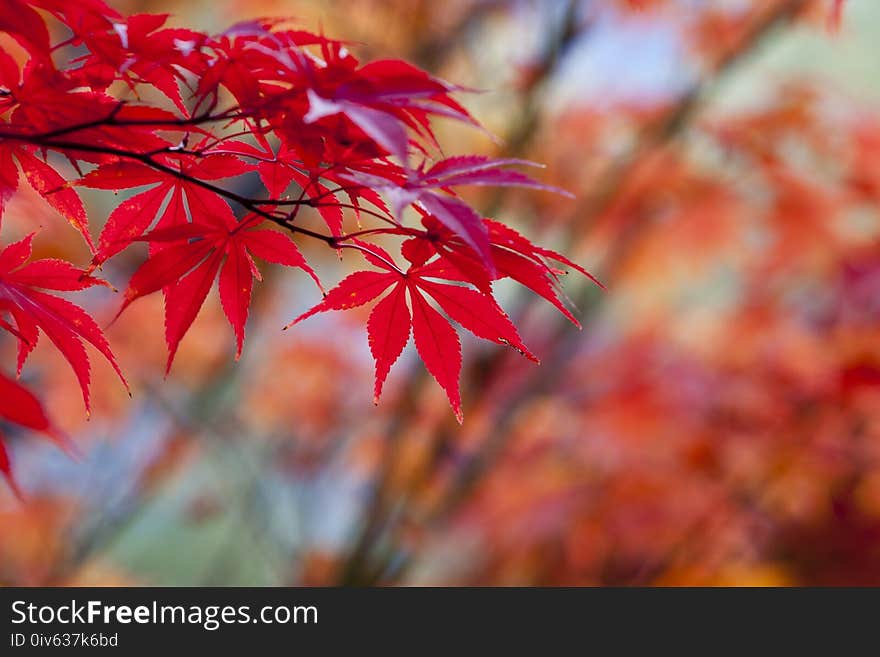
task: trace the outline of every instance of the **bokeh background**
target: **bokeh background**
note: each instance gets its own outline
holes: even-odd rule
[[[477,207],[582,263],[607,283],[606,293],[570,275],[567,288],[585,328],[580,332],[514,288],[501,287],[502,301],[543,363],[537,368],[495,346],[465,341],[465,425],[457,426],[443,396],[408,350],[390,378],[384,400],[374,409],[364,312],[324,315],[284,333],[279,328],[318,299],[302,277],[272,271],[258,291],[244,357],[233,364],[233,340],[218,303],[212,296],[180,350],[172,375],[164,381],[161,294],[137,302],[107,333],[135,391],[130,400],[107,367],[95,358],[94,414],[87,422],[73,376],[51,349],[39,349],[25,376],[83,452],[78,461],[27,435],[12,441],[26,502],[0,488],[0,584],[289,585],[293,584],[494,585],[880,585],[880,319],[880,2],[848,0],[840,27],[829,25],[830,0],[123,0],[110,3],[128,12],[170,12],[173,23],[217,31],[252,16],[294,16],[305,27],[348,39],[361,58],[403,57],[445,78],[481,91],[461,98],[492,134],[439,123],[440,140],[448,154],[474,152],[527,158],[548,164],[538,177],[576,193],[576,200],[521,191],[480,191],[470,197]],[[88,260],[77,239],[39,200],[22,192],[6,212],[4,240],[42,223],[37,254]],[[96,228],[120,199],[105,193],[85,194]],[[349,263],[311,252],[328,285],[344,277]],[[109,319],[119,299],[105,289],[84,298],[97,316]],[[120,287],[143,256],[134,250],[104,273]]]

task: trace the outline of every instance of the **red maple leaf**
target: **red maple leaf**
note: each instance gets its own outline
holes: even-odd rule
[[[427,239],[411,238],[402,244],[402,253],[413,266],[423,266],[435,256],[440,256],[428,265],[439,277],[472,284],[487,294],[491,294],[493,280],[509,277],[531,290],[551,303],[573,324],[580,327],[579,322],[566,304],[567,300],[561,289],[560,278],[563,271],[551,265],[554,261],[579,272],[604,289],[604,285],[585,269],[561,254],[534,244],[518,232],[501,223],[487,219],[483,220],[490,242],[490,253],[496,269],[494,276],[488,275],[483,268],[482,263],[468,244],[453,234],[434,217],[429,215],[422,219],[428,232]]]
[[[162,289],[166,290],[165,309],[166,340],[169,350],[166,372],[170,371],[178,346],[194,321],[219,273],[219,289],[222,307],[236,335],[236,359],[241,356],[254,278],[260,280],[261,276],[252,256],[274,263],[304,270],[321,287],[317,277],[289,235],[273,230],[256,227],[260,218],[251,216],[239,223],[226,202],[221,200],[213,212],[202,216],[206,223],[194,222],[155,230],[140,238],[153,244],[163,244],[164,248],[155,253],[134,273],[130,281],[120,313],[136,299]]]
[[[30,186],[54,209],[69,221],[71,225],[79,231],[93,251],[94,245],[90,234],[86,210],[79,196],[62,175],[51,166],[26,149],[0,143],[0,219],[2,219],[5,202],[18,188],[18,172],[13,161],[13,157],[17,160]]]
[[[168,156],[162,163],[178,171],[179,175],[154,169],[141,163],[123,159],[109,162],[95,169],[79,181],[79,185],[92,188],[117,190],[148,185],[154,186],[123,201],[110,215],[99,238],[98,248],[93,264],[97,266],[126,248],[145,233],[155,223],[157,229],[187,224],[189,215],[198,218],[215,215],[222,216],[229,212],[229,206],[218,194],[196,181],[211,181],[240,175],[253,168],[234,155],[214,154],[200,158]]]
[[[65,448],[69,447],[67,440],[59,431],[52,426],[40,403],[34,395],[20,384],[0,373],[0,420],[27,429],[45,434]],[[4,436],[0,431],[0,472],[6,479],[15,494],[21,498],[21,493],[12,472],[11,459],[4,444]]]
[[[391,288],[390,292],[372,309],[367,326],[371,351],[376,362],[375,399],[377,404],[390,367],[397,361],[412,333],[417,350],[427,369],[445,391],[459,422],[463,420],[459,387],[461,364],[461,348],[458,336],[449,319],[480,338],[510,346],[533,361],[538,361],[522,342],[515,327],[491,295],[469,287],[432,280],[445,278],[443,272],[432,266],[412,266],[405,273],[394,266],[389,254],[371,244],[374,254],[366,253],[367,260],[385,271],[362,271],[348,276],[335,288],[329,291],[323,301],[294,320],[291,325],[320,312],[353,308],[374,300]],[[432,302],[445,313],[445,317],[433,307]]]
[[[47,336],[72,367],[81,387],[86,408],[90,410],[89,396],[90,362],[83,341],[92,345],[108,360],[125,385],[125,380],[102,331],[95,321],[80,307],[58,296],[47,293],[41,290],[78,291],[105,283],[63,260],[47,259],[26,262],[30,258],[33,233],[22,240],[12,244],[0,251],[0,315],[7,313],[12,323],[3,320],[0,326],[13,334],[18,340],[18,373],[36,345],[41,332]]]
[[[545,298],[576,322],[561,293],[558,266],[578,267],[559,254],[536,246],[514,231],[482,217],[455,193],[460,185],[518,186],[560,192],[513,169],[530,162],[461,155],[432,161],[429,152],[440,152],[430,121],[438,116],[477,125],[452,95],[463,90],[396,59],[361,64],[340,41],[286,26],[285,20],[259,19],[238,24],[217,35],[168,27],[166,14],[121,15],[102,0],[8,0],[0,10],[0,29],[22,46],[24,58],[0,50],[0,212],[19,187],[19,170],[38,193],[80,231],[94,251],[90,270],[84,271],[64,261],[45,260],[29,263],[31,237],[0,252],[0,327],[17,338],[19,370],[41,334],[47,335],[74,369],[88,408],[89,364],[85,343],[92,343],[119,370],[101,331],[80,307],[47,291],[74,292],[101,283],[89,273],[137,241],[147,241],[149,257],[131,278],[120,312],[140,296],[161,290],[165,297],[165,335],[169,350],[167,369],[216,281],[222,306],[236,336],[236,359],[242,352],[254,281],[261,278],[254,258],[302,269],[318,281],[288,233],[316,238],[340,253],[356,248],[380,271],[360,272],[346,279],[311,313],[377,301],[366,327],[376,364],[375,398],[411,335],[427,368],[445,390],[460,419],[461,346],[453,322],[480,337],[512,346],[533,359],[492,294],[493,281],[510,276]],[[83,203],[71,184],[106,190],[135,190],[111,212],[94,247]],[[372,239],[398,239],[409,267],[402,271]],[[329,235],[311,228],[298,211],[313,207],[325,221]],[[262,183],[251,196],[245,184],[224,187],[223,180],[252,173],[251,182]],[[421,216],[424,230],[403,225],[403,212],[410,206]],[[71,182],[56,162],[67,160],[79,178]],[[356,232],[348,230],[346,209],[358,219]],[[259,227],[266,220],[279,225],[286,233]],[[410,163],[414,153],[426,158],[418,167]]]

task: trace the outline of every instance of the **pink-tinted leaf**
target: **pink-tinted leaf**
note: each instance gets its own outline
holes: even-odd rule
[[[487,230],[481,217],[469,206],[456,198],[432,194],[421,197],[420,202],[424,208],[475,251],[480,257],[485,267],[490,273],[494,271]]]
[[[388,113],[346,100],[331,100],[323,98],[309,88],[307,92],[310,105],[309,111],[304,118],[305,123],[312,123],[325,117],[341,113],[346,116],[380,146],[403,162],[407,162],[407,154],[408,136],[402,123],[396,118]]]

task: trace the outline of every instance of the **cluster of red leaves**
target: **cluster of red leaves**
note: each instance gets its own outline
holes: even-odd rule
[[[340,41],[288,27],[283,21],[263,20],[239,24],[218,35],[166,27],[166,15],[123,16],[100,0],[6,0],[0,7],[0,30],[18,45],[0,51],[0,212],[19,186],[19,175],[83,236],[94,256],[86,270],[59,260],[29,262],[31,237],[7,247],[0,256],[0,326],[19,341],[18,371],[43,332],[61,352],[76,373],[88,408],[90,368],[83,342],[90,343],[120,371],[99,326],[80,307],[42,290],[77,291],[99,284],[92,271],[137,241],[149,242],[149,258],[130,280],[122,307],[147,294],[163,291],[169,370],[179,346],[218,277],[220,297],[241,354],[254,280],[262,278],[254,258],[300,269],[319,280],[289,235],[315,239],[338,251],[355,250],[374,268],[351,275],[306,315],[378,301],[367,326],[376,365],[376,395],[412,333],[421,359],[447,393],[459,420],[461,348],[450,319],[480,337],[508,345],[534,359],[493,297],[492,282],[508,276],[543,296],[574,321],[559,292],[557,263],[575,266],[560,255],[534,245],[504,225],[484,218],[456,195],[455,187],[471,185],[543,186],[510,167],[529,163],[472,156],[440,158],[430,122],[436,116],[476,124],[451,93],[461,90],[400,60],[360,64]],[[115,190],[140,189],[111,212],[96,243],[77,186]],[[32,429],[49,429],[39,405],[25,415],[14,399],[30,394],[9,382],[13,394],[0,395],[0,415]],[[218,182],[251,174],[262,182],[261,192],[250,197]],[[326,234],[303,226],[299,211],[305,207],[316,209],[327,226]],[[373,239],[399,239],[406,267]],[[421,219],[421,227],[407,225],[407,212]],[[357,231],[347,232],[347,222],[357,217]],[[50,35],[61,32],[64,39],[54,44]]]

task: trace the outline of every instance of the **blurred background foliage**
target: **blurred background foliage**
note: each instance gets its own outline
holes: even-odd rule
[[[572,279],[568,288],[585,330],[564,326],[548,308],[503,289],[503,302],[544,364],[537,368],[497,347],[466,342],[465,425],[458,428],[440,393],[410,354],[392,375],[381,406],[371,405],[371,367],[362,312],[332,314],[283,333],[278,329],[318,299],[301,277],[270,276],[256,301],[248,346],[237,364],[217,300],[211,300],[182,346],[173,375],[164,381],[160,294],[136,303],[108,334],[135,390],[130,401],[103,363],[95,366],[94,415],[86,421],[73,377],[46,348],[27,374],[83,453],[77,462],[34,440],[14,444],[25,504],[0,491],[0,584],[288,585],[292,584],[583,585],[880,584],[880,89],[880,3],[849,0],[839,31],[827,29],[830,0],[239,0],[115,0],[112,5],[129,12],[170,12],[175,23],[218,31],[247,17],[281,15],[348,40],[362,58],[402,57],[478,92],[462,98],[488,132],[438,125],[447,154],[473,152],[522,157],[548,164],[540,178],[577,193],[577,200],[525,192],[475,191],[477,206],[577,260],[607,282],[607,293]],[[37,255],[87,256],[36,199],[20,193],[8,211],[9,237],[43,223]],[[104,274],[119,287],[140,261],[136,251]],[[344,276],[348,263],[317,253],[327,284]],[[97,226],[119,199],[93,193],[89,213]],[[118,300],[106,290],[88,298],[107,320]]]

